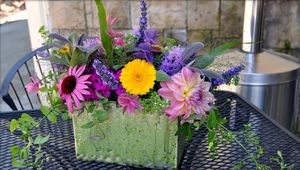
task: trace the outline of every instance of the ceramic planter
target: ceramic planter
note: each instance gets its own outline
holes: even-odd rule
[[[85,111],[78,115],[73,117],[75,144],[77,158],[85,160],[94,160],[102,162],[148,167],[167,168],[176,168],[181,158],[184,147],[183,143],[179,143],[179,137],[175,136],[178,126],[178,121],[170,121],[164,114],[158,113],[145,113],[138,111],[132,116],[122,112],[122,108],[112,105],[109,111],[109,118],[104,122],[87,129],[81,127],[92,120],[92,114]]]

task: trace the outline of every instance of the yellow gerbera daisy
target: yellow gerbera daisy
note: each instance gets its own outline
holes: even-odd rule
[[[154,64],[149,63],[144,60],[138,59],[136,59],[126,64],[122,70],[121,77],[120,75],[120,80],[123,86],[126,90],[129,93],[133,95],[143,95],[147,93],[152,89],[154,85],[154,81],[156,80],[156,71],[153,65]]]

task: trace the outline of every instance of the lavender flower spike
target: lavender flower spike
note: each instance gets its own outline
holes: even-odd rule
[[[119,82],[115,77],[113,73],[109,71],[107,67],[106,66],[102,64],[100,60],[94,60],[93,67],[95,68],[97,75],[99,75],[104,85],[106,85],[110,87],[114,90],[116,90],[118,88]]]
[[[145,32],[145,31],[147,28],[147,2],[146,4],[145,0],[143,0],[139,1],[141,2],[140,6],[141,12],[141,16],[139,20],[139,27],[140,25],[139,32],[140,35],[138,43],[140,43],[144,42]]]
[[[240,72],[246,67],[242,64],[235,67],[232,67],[232,68],[225,72],[221,72],[221,74],[223,78],[224,79],[214,78],[211,79],[212,87],[216,87],[223,84],[230,82],[231,79],[239,75],[240,73]]]

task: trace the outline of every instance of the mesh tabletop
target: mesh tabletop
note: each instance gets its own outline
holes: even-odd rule
[[[257,134],[264,149],[264,154],[260,161],[270,166],[274,169],[279,169],[277,164],[270,162],[270,158],[276,155],[277,149],[282,152],[286,164],[293,164],[294,169],[300,169],[300,143],[298,139],[287,131],[279,126],[261,113],[251,105],[235,94],[230,92],[217,91],[215,95],[217,99],[216,105],[222,105],[228,98],[232,100],[226,103],[220,110],[222,116],[226,116],[228,120],[227,128],[233,131],[242,131],[244,123],[250,123],[253,131]],[[97,169],[146,169],[141,168],[112,164],[100,163],[92,161],[83,161],[75,158],[75,152],[73,134],[72,121],[58,121],[59,126],[52,124],[45,120],[42,122],[40,127],[32,131],[33,136],[39,134],[47,135],[51,132],[51,138],[43,148],[45,155],[50,158],[44,165],[44,169],[86,169],[90,170]],[[207,131],[205,128],[193,132],[193,138],[188,143],[185,148],[185,152],[178,169],[233,169],[234,165],[247,156],[240,146],[235,142],[225,145],[220,145],[217,149],[217,153],[213,159],[208,151],[207,136]],[[9,130],[9,124],[11,119],[20,117],[21,112],[0,113],[0,170],[7,170],[14,169],[11,165],[10,147],[14,145],[22,145],[22,142],[19,138],[17,133],[11,134]],[[252,162],[246,162],[244,169],[255,169],[255,164]],[[34,117],[41,117],[40,113],[36,111],[30,111],[25,113],[27,113]],[[250,146],[246,147],[250,150],[255,149]]]

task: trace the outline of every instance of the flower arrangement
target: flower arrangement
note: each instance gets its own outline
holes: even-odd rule
[[[202,49],[204,45],[198,42],[187,46],[178,45],[175,40],[168,38],[159,43],[158,39],[159,35],[155,28],[148,29],[147,14],[147,5],[145,1],[141,0],[141,13],[139,29],[126,33],[113,30],[113,25],[117,22],[115,18],[107,17],[101,0],[96,0],[99,13],[99,21],[101,26],[99,36],[91,37],[73,34],[66,38],[57,34],[49,34],[43,27],[40,31],[49,42],[55,45],[50,53],[43,51],[39,52],[40,59],[49,61],[55,66],[55,72],[51,72],[40,80],[35,75],[32,82],[25,87],[30,92],[47,92],[50,105],[41,107],[41,111],[51,122],[56,123],[59,116],[64,120],[72,116],[74,125],[80,125],[81,130],[75,129],[75,140],[78,152],[83,152],[88,146],[80,144],[77,133],[83,135],[87,133],[86,129],[93,129],[93,133],[103,132],[107,126],[111,129],[123,122],[120,117],[135,126],[140,127],[135,122],[157,120],[169,122],[172,134],[183,134],[191,139],[191,128],[208,127],[208,141],[210,150],[215,151],[218,144],[221,140],[216,137],[219,132],[228,141],[237,140],[232,133],[223,126],[227,120],[219,116],[218,109],[214,104],[215,99],[213,93],[217,86],[225,83],[229,83],[233,80],[237,83],[237,76],[245,66],[241,65],[224,72],[220,73],[205,69],[208,65],[212,63],[215,57],[228,49],[236,46],[240,42],[229,42],[218,47],[208,54],[199,56],[198,51]],[[13,165],[38,167],[42,159],[41,145],[48,140],[50,136],[38,136],[34,139],[29,135],[25,136],[26,140],[39,147],[36,153],[38,159],[34,163],[29,162],[29,157],[21,154],[24,150],[18,147],[12,148]],[[26,134],[30,134],[30,130],[38,125],[29,115],[25,114],[18,120],[13,119],[11,123],[11,132],[20,129]],[[258,167],[263,166],[256,161],[262,154],[262,148],[257,144],[258,156],[250,154],[249,158],[253,159]],[[25,130],[22,125],[23,119],[28,123]],[[130,162],[134,164],[147,165],[143,162]],[[25,148],[26,153],[30,151],[27,144]],[[155,113],[156,117],[147,116]],[[121,132],[116,136],[122,138]],[[176,163],[171,165],[176,168]],[[100,138],[99,135],[92,138]],[[147,140],[152,138],[145,136]],[[106,146],[109,142],[101,145]],[[146,133],[152,131],[148,129]],[[177,138],[173,140],[177,143]],[[121,111],[117,112],[119,107]],[[149,149],[155,150],[155,147]],[[165,133],[165,130],[160,130]]]

